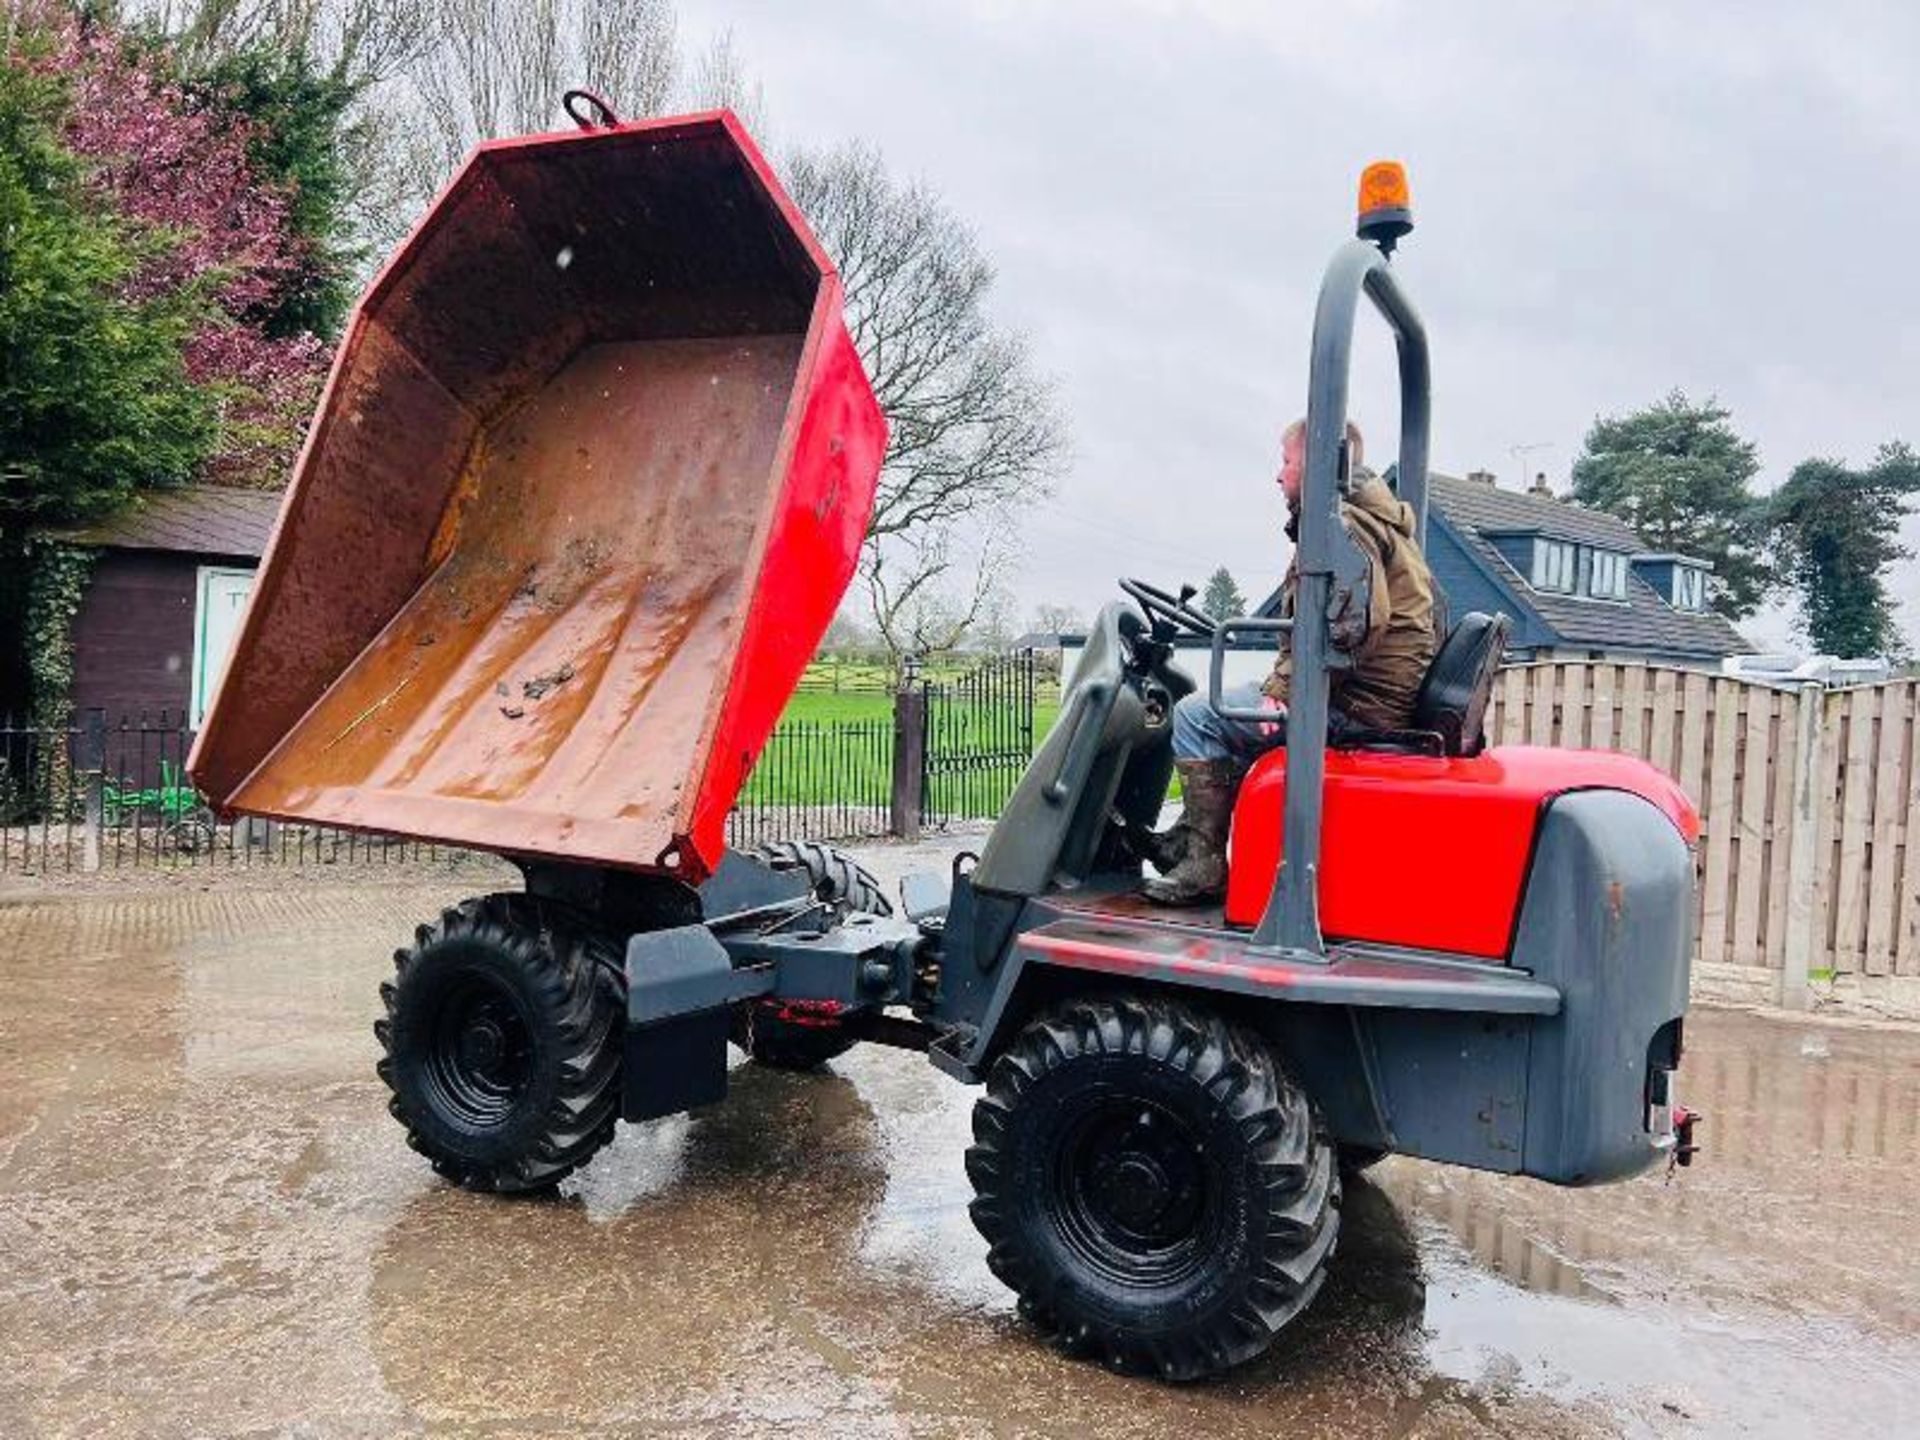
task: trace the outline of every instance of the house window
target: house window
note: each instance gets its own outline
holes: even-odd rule
[[[1576,547],[1571,543],[1535,538],[1531,583],[1536,590],[1572,593],[1576,587]]]
[[[1595,598],[1625,600],[1629,557],[1617,552],[1594,550],[1591,554],[1588,588],[1588,593]]]
[[[1672,601],[1676,609],[1691,611],[1703,611],[1706,607],[1706,570],[1684,565],[1674,567]]]

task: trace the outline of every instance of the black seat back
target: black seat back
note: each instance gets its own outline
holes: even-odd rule
[[[1503,655],[1510,620],[1504,615],[1470,611],[1454,626],[1430,665],[1416,696],[1412,729],[1439,734],[1446,756],[1473,756],[1484,747],[1484,722],[1495,678]]]

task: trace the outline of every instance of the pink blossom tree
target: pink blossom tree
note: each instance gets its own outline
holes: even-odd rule
[[[200,300],[205,318],[187,341],[185,358],[190,378],[216,393],[221,433],[201,478],[216,483],[273,489],[285,483],[330,359],[330,347],[313,335],[274,336],[264,326],[279,300],[304,274],[305,244],[290,224],[290,195],[260,180],[249,160],[250,123],[246,118],[193,99],[168,77],[165,53],[136,43],[111,24],[77,18],[62,6],[42,2],[34,18],[52,39],[37,64],[65,80],[72,98],[65,125],[66,143],[89,167],[91,185],[139,236],[141,260],[126,283],[130,299],[184,291]]]

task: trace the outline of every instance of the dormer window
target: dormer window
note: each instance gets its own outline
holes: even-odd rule
[[[1596,599],[1625,600],[1627,594],[1628,556],[1622,553],[1595,549],[1591,554],[1587,593]]]
[[[1530,584],[1537,590],[1559,593],[1575,593],[1577,577],[1577,547],[1571,543],[1535,537]]]
[[[1671,603],[1675,609],[1696,612],[1705,610],[1707,601],[1707,572],[1703,569],[1687,565],[1677,565],[1673,569]]]

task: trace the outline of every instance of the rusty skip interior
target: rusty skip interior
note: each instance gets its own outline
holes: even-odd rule
[[[753,546],[780,488],[777,460],[820,275],[730,144],[636,133],[584,145],[482,151],[364,301],[324,404],[195,767],[203,789],[233,810],[535,850],[619,847],[638,858],[671,843],[755,583]]]

